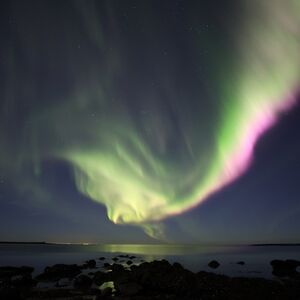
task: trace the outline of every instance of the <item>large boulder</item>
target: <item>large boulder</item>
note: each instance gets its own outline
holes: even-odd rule
[[[300,273],[296,270],[300,265],[300,261],[294,260],[272,260],[270,263],[273,268],[273,270],[272,274],[279,277],[300,277]]]
[[[86,263],[88,267],[89,268],[95,268],[96,266],[96,262],[93,258],[92,260],[88,260]]]
[[[150,263],[146,262],[141,264],[138,266],[131,266],[130,282],[134,282],[140,285],[144,289],[149,291],[153,291],[170,293],[174,293],[178,295],[185,295],[189,293],[194,290],[195,284],[195,277],[193,273],[183,268],[179,264],[175,264],[173,267],[167,260],[163,260],[159,261],[154,261]]]
[[[105,269],[110,269],[111,265],[108,263],[104,263],[103,266]]]
[[[84,263],[81,267],[81,269],[91,269],[96,268],[96,261],[92,259],[93,260],[89,260]]]
[[[123,265],[117,264],[112,264],[111,267],[111,271],[116,273],[121,272],[125,269]]]
[[[213,260],[209,262],[208,265],[210,268],[215,269],[219,267],[220,265],[220,263],[218,261],[214,260]]]
[[[105,282],[110,281],[111,277],[111,274],[110,273],[106,273],[99,271],[98,271],[94,274],[93,281],[96,285],[100,286]]]

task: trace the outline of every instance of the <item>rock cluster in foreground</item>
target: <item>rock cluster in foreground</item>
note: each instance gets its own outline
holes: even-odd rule
[[[285,276],[279,280],[270,280],[259,278],[232,278],[207,272],[194,273],[185,269],[178,263],[170,264],[167,260],[148,262],[144,262],[140,264],[129,264],[130,268],[116,262],[121,258],[112,260],[116,263],[111,264],[106,263],[106,271],[96,271],[96,261],[91,260],[81,266],[77,265],[66,265],[62,264],[46,267],[43,273],[32,279],[33,268],[27,267],[16,268],[12,267],[0,267],[0,299],[88,299],[102,300],[106,299],[125,300],[134,299],[138,300],[163,299],[201,299],[205,300],[214,299],[226,300],[246,299],[300,299],[300,280],[296,268],[300,263],[296,261],[271,261],[274,271]],[[52,283],[52,288],[42,285],[46,283]]]

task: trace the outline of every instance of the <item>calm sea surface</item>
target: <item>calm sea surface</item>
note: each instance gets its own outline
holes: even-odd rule
[[[171,262],[179,262],[186,268],[195,272],[202,270],[208,271],[212,271],[207,265],[209,261],[216,260],[220,262],[220,267],[213,271],[216,273],[224,274],[234,276],[261,277],[272,278],[272,269],[269,262],[274,259],[295,259],[300,260],[300,246],[212,246],[166,245],[78,245],[18,244],[0,244],[0,266],[18,266],[27,265],[35,267],[35,275],[43,271],[44,267],[58,263],[63,263],[68,264],[75,263],[79,264],[89,259],[96,259],[98,267],[102,267],[104,262],[111,263],[114,256],[121,254],[126,254],[135,255],[134,263],[139,264],[141,260],[150,261],[157,259],[166,259]],[[101,261],[97,259],[103,255],[107,260]],[[244,261],[246,265],[240,265],[236,263],[239,261]]]

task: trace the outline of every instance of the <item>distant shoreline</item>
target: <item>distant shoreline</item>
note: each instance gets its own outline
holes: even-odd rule
[[[13,241],[0,241],[0,244],[43,244],[43,245],[47,244],[51,244],[52,243],[44,242],[29,242]]]
[[[272,244],[251,244],[248,246],[300,246],[300,243],[277,243],[279,244],[275,243],[270,243]]]
[[[40,241],[42,242],[35,242],[15,241],[0,241],[0,245],[3,244],[18,244],[39,245],[110,245],[105,243],[104,244],[88,243],[59,243]],[[252,246],[256,247],[265,246],[300,246],[300,243],[258,243],[256,244],[245,244],[225,245],[213,245],[215,247],[230,246]],[[207,245],[189,244],[167,244],[168,246],[179,246],[177,245],[186,246],[213,246],[211,245]],[[165,246],[166,244],[150,244],[149,245],[150,246],[154,245],[158,246],[162,245]],[[141,245],[143,244],[135,244],[137,245]],[[147,245],[149,244],[144,244],[142,245]]]

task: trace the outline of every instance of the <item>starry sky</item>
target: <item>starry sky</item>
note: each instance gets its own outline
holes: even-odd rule
[[[300,5],[298,0],[230,0],[226,1],[192,0],[112,0],[106,1],[60,0],[12,0],[0,2],[0,78],[0,240],[117,243],[265,243],[300,242],[300,134]]]

